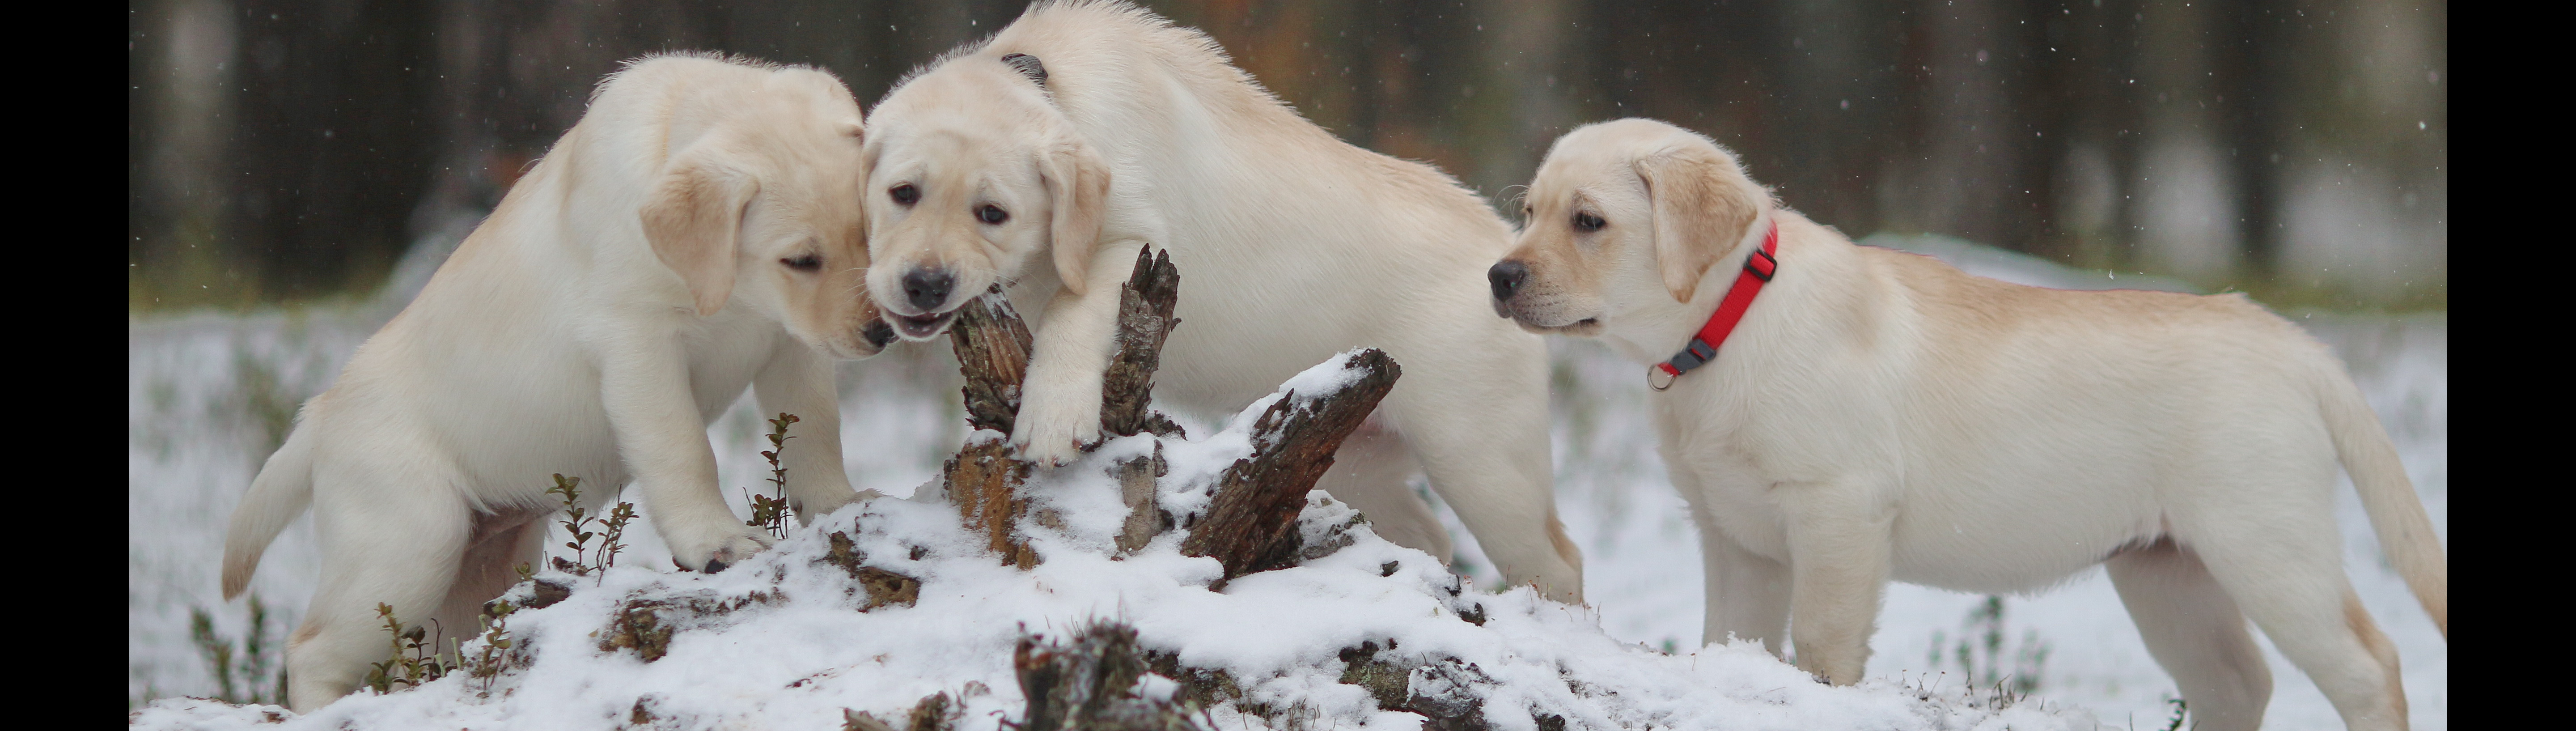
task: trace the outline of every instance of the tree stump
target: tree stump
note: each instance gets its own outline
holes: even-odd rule
[[[1401,375],[1401,368],[1382,351],[1368,348],[1341,361],[1347,377],[1336,388],[1319,393],[1289,392],[1276,401],[1255,421],[1252,437],[1255,455],[1237,461],[1222,474],[1207,513],[1196,522],[1180,547],[1184,554],[1217,558],[1224,566],[1223,577],[1211,585],[1212,590],[1241,575],[1294,563],[1296,546],[1296,521],[1315,482],[1330,468],[1340,442],[1371,413]]]
[[[1196,522],[1182,546],[1184,553],[1218,558],[1226,569],[1212,589],[1239,575],[1296,564],[1299,550],[1296,521],[1314,484],[1331,465],[1338,446],[1375,408],[1400,375],[1400,367],[1382,351],[1369,348],[1339,361],[1343,376],[1311,394],[1290,390],[1254,422],[1254,453],[1224,471],[1206,515]],[[1018,493],[1032,466],[1013,457],[1007,437],[1014,423],[1032,342],[1031,335],[998,286],[963,307],[949,334],[967,384],[961,392],[974,435],[945,466],[943,487],[968,527],[982,534],[1004,565],[1031,567],[1041,560],[1018,534],[1030,503]],[[1104,377],[1102,425],[1104,438],[1146,434],[1182,437],[1182,428],[1148,406],[1160,349],[1179,320],[1174,316],[1179,276],[1166,251],[1140,250],[1132,276],[1122,285],[1115,353]],[[1124,459],[1110,467],[1129,513],[1114,540],[1119,551],[1131,553],[1174,525],[1156,501],[1158,479],[1169,472],[1158,442],[1152,454]]]

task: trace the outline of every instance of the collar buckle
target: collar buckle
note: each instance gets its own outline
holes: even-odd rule
[[[1775,256],[1766,248],[1756,248],[1751,256],[1747,257],[1743,270],[1760,281],[1766,283],[1770,282],[1776,272],[1778,264]]]

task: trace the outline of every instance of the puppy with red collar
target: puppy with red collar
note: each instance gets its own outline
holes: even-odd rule
[[[2352,728],[2395,729],[2407,725],[2395,650],[2360,606],[2342,568],[2332,495],[2338,465],[2349,471],[2390,558],[2437,624],[2448,630],[2445,552],[2378,420],[2333,354],[2300,329],[2242,296],[2041,289],[1971,276],[1929,257],[1863,246],[1776,204],[1723,149],[1701,135],[1660,122],[1632,119],[1581,127],[1556,142],[1531,183],[1517,248],[1488,272],[1498,312],[1533,332],[1597,337],[1647,368],[1661,453],[1702,534],[1707,597],[1704,639],[1795,640],[1797,664],[1838,685],[1860,680],[1884,583],[1893,580],[1986,594],[2035,590],[2104,563],[2156,660],[2174,677],[2203,729],[2257,729],[2271,682],[2247,618],[2318,684]]]

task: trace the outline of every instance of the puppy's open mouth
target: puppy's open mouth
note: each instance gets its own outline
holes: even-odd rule
[[[1586,318],[1566,325],[1538,325],[1519,318],[1514,318],[1514,322],[1527,332],[1544,335],[1589,336],[1597,334],[1602,327],[1597,318]]]
[[[901,315],[890,312],[886,313],[886,318],[906,339],[923,340],[939,335],[955,316],[958,311],[953,309],[945,312],[916,315]]]

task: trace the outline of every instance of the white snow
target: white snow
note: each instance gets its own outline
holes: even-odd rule
[[[1540,717],[1562,716],[1566,728],[1921,729],[2093,729],[2090,713],[2034,703],[1997,708],[1977,694],[1923,694],[1883,680],[1848,689],[1824,686],[1753,645],[1720,646],[1674,656],[1603,634],[1591,609],[1542,600],[1526,587],[1494,595],[1472,590],[1431,556],[1389,544],[1358,526],[1352,545],[1297,567],[1241,577],[1218,593],[1206,587],[1222,573],[1216,560],[1179,554],[1180,532],[1166,534],[1132,556],[1116,556],[1109,539],[1124,511],[1105,472],[1114,456],[1149,452],[1155,437],[1129,437],[1073,465],[1038,476],[1023,490],[1068,517],[1065,529],[1025,526],[1044,563],[1028,571],[999,565],[944,501],[882,498],[825,517],[752,560],[713,576],[619,567],[592,578],[549,574],[575,587],[570,599],[512,615],[509,625],[533,660],[498,677],[489,690],[462,674],[390,694],[363,693],[283,723],[280,728],[615,728],[638,709],[686,728],[830,728],[848,708],[896,718],[928,694],[945,691],[964,697],[964,730],[996,729],[1021,709],[1010,657],[1023,631],[1059,636],[1096,617],[1130,623],[1147,651],[1175,653],[1182,666],[1225,671],[1240,683],[1245,697],[1210,710],[1214,728],[1271,727],[1270,719],[1241,712],[1244,702],[1298,710],[1311,722],[1358,729],[1418,729],[1422,716],[1381,709],[1362,686],[1342,684],[1340,651],[1370,641],[1388,649],[1376,657],[1463,663],[1464,671],[1426,676],[1413,690],[1436,693],[1444,683],[1478,698],[1493,729],[1535,731]],[[742,605],[729,613],[678,617],[666,655],[648,663],[632,650],[602,650],[622,605],[638,599]],[[870,565],[923,580],[917,605],[862,612],[848,572],[824,562],[826,531],[845,531]],[[1246,450],[1241,418],[1236,427],[1195,444],[1163,439],[1170,471],[1160,488],[1176,497],[1203,491]],[[263,725],[263,718],[194,701],[158,701],[133,716],[137,728],[225,729]],[[1312,527],[1343,523],[1354,511],[1318,494],[1302,519]]]
[[[1019,710],[1007,662],[1020,625],[1058,637],[1093,616],[1135,623],[1146,647],[1181,651],[1184,663],[1236,671],[1259,701],[1310,705],[1324,724],[1366,726],[1399,720],[1369,714],[1366,692],[1338,683],[1340,647],[1395,639],[1403,655],[1455,654],[1504,684],[1496,709],[1519,703],[1559,709],[1573,727],[1596,726],[1964,728],[1988,726],[2088,728],[2080,712],[2046,716],[2037,709],[2088,708],[2111,728],[2162,727],[2172,683],[2151,661],[2098,569],[2039,597],[2006,599],[2007,656],[2031,639],[2050,648],[2035,697],[1997,717],[1963,706],[1955,662],[1928,663],[1936,632],[1955,643],[1977,596],[1892,585],[1875,638],[1868,684],[1826,689],[1748,647],[1696,651],[1701,599],[1696,536],[1664,478],[1646,419],[1641,371],[1590,342],[1553,338],[1557,503],[1569,533],[1585,552],[1588,609],[1549,604],[1521,590],[1489,595],[1498,577],[1446,508],[1468,601],[1486,606],[1485,627],[1459,622],[1429,558],[1359,533],[1357,543],[1309,566],[1237,579],[1221,594],[1204,590],[1215,563],[1173,553],[1170,537],[1125,561],[1106,557],[1116,498],[1099,460],[1153,449],[1152,438],[1127,438],[1048,478],[1040,500],[1068,516],[1065,529],[1038,537],[1048,562],[1026,573],[971,556],[946,505],[882,499],[821,522],[853,533],[876,565],[929,579],[919,606],[858,613],[833,582],[839,569],[810,563],[821,535],[802,531],[777,553],[713,577],[671,573],[658,537],[639,523],[616,571],[556,607],[522,612],[512,623],[536,641],[537,665],[501,681],[511,692],[487,702],[451,679],[421,690],[347,700],[290,727],[610,728],[643,698],[676,728],[833,727],[843,706],[888,716],[930,692],[986,691],[967,699],[966,728],[990,729]],[[144,317],[129,320],[129,704],[137,726],[235,729],[260,722],[263,712],[176,697],[213,693],[213,678],[186,638],[190,607],[210,609],[222,634],[240,637],[247,610],[220,601],[214,583],[224,521],[272,442],[263,416],[325,388],[353,347],[409,295],[400,286],[377,301],[291,311]],[[906,345],[842,369],[844,449],[856,487],[909,496],[967,436],[946,344]],[[2447,317],[2290,313],[2342,353],[2391,432],[2437,526],[2447,531]],[[2347,487],[2341,494],[2348,571],[2364,603],[2399,647],[2415,728],[2447,728],[2447,646],[2384,561]],[[636,590],[656,595],[782,593],[787,597],[678,634],[668,657],[648,665],[627,652],[601,653],[587,633],[605,624],[608,607]],[[270,551],[253,586],[278,616],[268,634],[281,638],[301,615],[317,567],[309,519],[297,522]],[[1230,462],[1250,447],[1244,433],[1192,426],[1193,440],[1165,440],[1167,505],[1190,510],[1206,499],[1170,481]],[[761,485],[760,415],[747,397],[711,428],[729,501],[744,512],[738,487]],[[1977,271],[2048,286],[2142,286],[2131,274],[2076,273],[1971,246],[1947,253],[1914,247]],[[2305,675],[2272,654],[2276,687],[2268,729],[2342,727]],[[1574,697],[1563,681],[1531,682],[1542,675],[1620,689],[1619,702]],[[1532,728],[1528,715],[1491,712],[1496,728]],[[891,547],[906,540],[933,550],[918,563]],[[1219,709],[1220,727],[1266,725]]]

